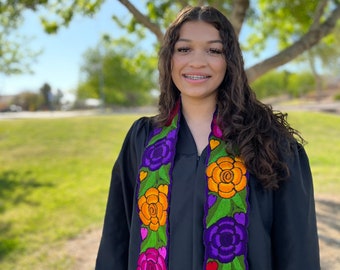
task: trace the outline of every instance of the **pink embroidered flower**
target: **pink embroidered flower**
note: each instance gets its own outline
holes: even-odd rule
[[[217,121],[215,117],[213,120],[212,132],[214,136],[218,138],[222,138],[223,133],[222,132],[222,131],[217,124]]]
[[[165,258],[162,256],[166,256],[164,254],[157,249],[153,248],[148,248],[145,252],[141,253],[138,259],[137,266],[137,270],[166,270]]]

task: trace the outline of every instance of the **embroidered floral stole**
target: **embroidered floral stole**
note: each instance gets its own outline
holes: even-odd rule
[[[248,269],[247,258],[247,244],[248,238],[247,234],[248,218],[247,182],[248,174],[244,164],[240,158],[229,155],[225,149],[225,144],[221,139],[222,133],[216,122],[216,118],[214,116],[209,142],[206,173],[207,183],[204,221],[204,242],[205,248],[204,269],[208,270],[233,269]],[[168,242],[171,237],[168,232],[168,225],[169,205],[171,198],[172,172],[176,148],[177,135],[179,130],[180,112],[178,105],[171,122],[162,128],[157,128],[150,134],[150,138],[143,155],[139,172],[138,211],[141,222],[141,242],[137,270],[145,270],[152,269],[167,270]]]

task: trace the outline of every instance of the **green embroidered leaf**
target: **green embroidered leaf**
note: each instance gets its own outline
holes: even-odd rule
[[[169,131],[170,131],[169,128],[164,128],[166,129],[163,129],[160,133],[156,135],[152,138],[151,139],[149,142],[148,146],[149,146],[157,142],[157,141],[162,139],[165,138]]]
[[[161,167],[156,175],[157,180],[156,178],[157,185],[163,184],[168,185],[170,184],[169,173],[170,168],[171,164],[169,162],[169,164],[161,166]]]
[[[166,246],[167,240],[166,226],[161,226],[160,228],[159,226],[158,233],[158,240],[156,248],[158,248],[162,246]]]
[[[164,246],[166,246],[167,241],[166,226],[162,226],[160,227],[159,227],[158,231],[153,231],[149,229],[148,230],[148,234],[147,236],[141,244],[141,252],[143,252],[149,248],[153,247],[154,248],[158,248]]]
[[[170,168],[171,164],[166,164],[168,165],[164,165],[158,170],[160,171],[154,171],[156,172],[151,171],[145,167],[142,168],[143,171],[147,171],[148,175],[147,176],[140,184],[139,198],[143,195],[144,195],[147,190],[152,187],[157,187],[160,185],[169,185],[168,172]]]
[[[228,263],[226,264],[220,264],[219,268],[217,269],[222,270],[235,270],[233,269],[232,268],[232,263]]]
[[[140,184],[139,198],[143,195],[144,195],[146,191],[150,188],[155,186],[157,180],[155,175],[154,173],[150,171],[145,168],[143,168],[143,170],[148,172],[148,174],[147,178],[143,180]]]
[[[175,116],[173,120],[172,119],[172,124],[169,126],[167,126],[163,127],[161,132],[153,137],[151,139],[148,144],[148,146],[152,145],[153,144],[159,140],[165,138],[171,130],[172,130],[176,129],[177,125],[177,122],[178,116]]]
[[[235,257],[235,258],[231,263],[232,269],[236,270],[240,270],[245,269],[244,256],[242,255],[243,256],[239,256]]]
[[[217,198],[217,200],[211,209],[209,209],[208,214],[206,220],[207,228],[208,228],[214,223],[223,217],[225,217],[227,213],[230,213],[231,207],[231,201],[232,200],[228,199]]]
[[[155,247],[158,239],[157,232],[151,231],[153,230],[148,229],[148,235],[141,244],[141,248],[140,252],[144,252],[150,247]]]
[[[233,213],[238,212],[246,212],[247,208],[245,197],[246,195],[244,191],[246,190],[243,190],[243,191],[236,193],[231,199],[234,205],[233,206]]]
[[[211,153],[211,156],[209,160],[209,163],[212,163],[217,161],[218,159],[219,158],[223,156],[228,156],[228,155],[223,147],[219,147],[215,148]]]

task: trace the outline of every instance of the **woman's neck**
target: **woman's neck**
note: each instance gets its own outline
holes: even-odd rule
[[[198,102],[200,103],[182,101],[182,113],[185,118],[190,130],[195,142],[197,150],[198,155],[201,155],[202,152],[207,145],[209,140],[209,136],[211,131],[211,124],[213,117],[214,112],[216,108],[216,103],[208,102]]]
[[[188,121],[195,123],[199,123],[204,124],[207,120],[209,123],[209,128],[214,113],[216,109],[216,101],[214,100],[209,99],[202,101],[190,100],[182,99],[182,112],[188,123]]]

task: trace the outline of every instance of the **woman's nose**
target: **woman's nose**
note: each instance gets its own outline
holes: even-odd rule
[[[198,51],[193,53],[191,58],[190,61],[190,66],[195,68],[199,68],[203,67],[207,65],[206,53],[201,51]]]

